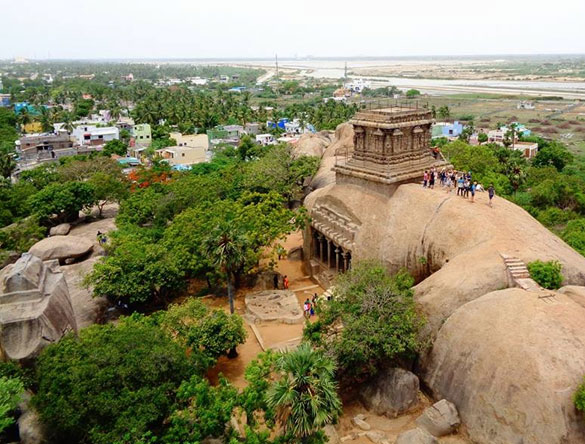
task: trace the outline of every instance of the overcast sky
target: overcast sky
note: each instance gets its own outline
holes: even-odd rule
[[[282,57],[301,56],[384,56],[585,53],[585,0],[557,0],[550,2],[535,0],[444,1],[432,0],[335,0],[156,0],[30,0],[26,2],[13,0],[0,0],[0,58],[24,57],[31,58],[188,58],[273,57],[276,52]]]

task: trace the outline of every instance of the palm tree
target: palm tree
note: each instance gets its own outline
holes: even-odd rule
[[[299,441],[305,443],[317,432],[327,425],[335,421],[341,411],[341,402],[337,394],[337,385],[334,379],[334,365],[332,361],[324,356],[322,352],[313,350],[307,343],[300,345],[297,349],[282,355],[276,365],[281,377],[270,387],[267,396],[268,406],[276,411],[277,417],[286,434],[291,434]]]
[[[215,230],[211,233],[206,242],[206,250],[210,258],[225,276],[227,281],[228,296],[230,309],[230,313],[234,314],[234,302],[235,284],[236,278],[240,271],[243,267],[246,259],[247,242],[246,238],[227,223],[217,226]]]

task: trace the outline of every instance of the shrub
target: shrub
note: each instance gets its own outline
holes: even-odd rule
[[[141,316],[134,316],[127,318],[122,318],[118,324],[96,325],[81,330],[78,338],[71,334],[43,350],[37,362],[38,391],[33,400],[54,441],[62,443],[85,443],[108,444],[116,442],[136,442],[145,433],[161,427],[164,419],[172,409],[175,393],[182,381],[187,379],[198,370],[203,371],[192,358],[188,358],[184,348],[172,340],[158,327]]]
[[[574,403],[576,408],[583,413],[585,419],[585,378],[584,381],[578,388],[575,394],[574,395]]]
[[[24,386],[20,379],[16,378],[10,378],[2,376],[0,379],[0,434],[7,428],[14,423],[13,413],[17,406],[24,391]]]
[[[304,333],[305,338],[334,358],[339,369],[338,374],[344,383],[360,382],[376,374],[382,365],[398,365],[401,361],[414,358],[420,347],[418,332],[423,323],[416,311],[410,287],[414,281],[404,271],[393,277],[389,275],[383,264],[371,260],[355,264],[351,271],[337,277],[332,301],[319,305],[320,321],[307,328]],[[341,324],[344,328],[339,331]]]
[[[538,284],[547,289],[557,289],[561,286],[563,278],[561,271],[563,266],[557,261],[549,261],[545,262],[538,260],[528,264],[528,268],[530,275]]]
[[[559,208],[554,207],[550,207],[545,210],[540,212],[537,218],[542,224],[546,226],[551,228],[558,227],[564,225],[569,221],[574,219],[578,217],[576,213],[572,211],[563,210]]]

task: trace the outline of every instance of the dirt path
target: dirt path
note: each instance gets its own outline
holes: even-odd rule
[[[246,322],[247,337],[246,342],[238,347],[238,357],[234,359],[222,357],[218,362],[208,373],[210,380],[215,383],[220,372],[239,389],[245,387],[244,371],[246,366],[263,351],[250,326]],[[276,270],[283,276],[288,276],[290,284],[290,289],[295,291],[300,307],[307,297],[311,298],[314,293],[321,294],[324,290],[313,282],[302,270],[302,260],[291,260],[284,257],[277,262]],[[304,324],[260,323],[255,325],[263,340],[264,344],[267,348],[281,349],[287,344],[300,342]],[[236,296],[235,305],[236,312],[242,316],[246,313],[244,300],[247,293],[257,291],[257,289],[244,288],[238,291]],[[209,306],[228,310],[228,301],[226,297],[206,297],[202,300]],[[302,234],[300,231],[291,234],[282,245],[287,251],[302,244]],[[317,318],[313,317],[313,321]]]

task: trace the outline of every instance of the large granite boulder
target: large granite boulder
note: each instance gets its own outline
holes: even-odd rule
[[[420,428],[425,430],[432,435],[438,437],[444,436],[452,433],[456,431],[460,424],[460,419],[456,408],[454,404],[444,399],[442,399],[431,406],[425,409],[421,416],[416,419],[416,423]]]
[[[437,398],[444,397],[454,402],[473,442],[497,444],[524,442],[534,444],[559,443],[585,443],[585,421],[573,404],[573,395],[585,375],[585,308],[563,293],[549,291],[527,292],[517,287],[490,293],[463,306],[448,319],[440,330],[423,370],[422,377]]]
[[[366,408],[377,415],[385,415],[389,417],[395,417],[407,412],[418,405],[419,381],[417,376],[406,370],[399,368],[390,368],[384,370],[371,382],[365,385],[360,392],[360,399]]]
[[[93,250],[94,244],[92,241],[86,238],[77,236],[68,236],[58,235],[43,239],[32,246],[29,251],[32,255],[36,256],[42,260],[50,260],[55,259],[61,262],[67,259],[83,257],[88,254]]]
[[[321,163],[318,171],[312,180],[310,186],[313,189],[322,188],[335,182],[335,174],[332,170],[338,158],[343,159],[348,156],[353,152],[354,144],[353,140],[354,134],[352,125],[348,123],[342,123],[336,128],[335,135],[331,144],[327,146],[322,156]]]
[[[63,223],[56,226],[50,228],[49,232],[50,236],[65,235],[69,233],[71,229],[71,225],[68,223]]]
[[[289,324],[294,324],[303,323],[303,313],[298,300],[294,292],[290,290],[266,290],[247,294],[245,298],[246,312],[247,318],[253,322],[279,322]]]
[[[26,360],[35,357],[44,346],[57,341],[69,331],[76,331],[77,327],[66,281],[56,261],[45,262],[26,252],[15,264],[9,265],[0,271],[0,350],[5,358],[15,360]]]
[[[315,134],[311,133],[303,134],[293,146],[293,157],[309,156],[322,157],[326,149],[332,142],[332,133],[327,131],[323,131]]]

